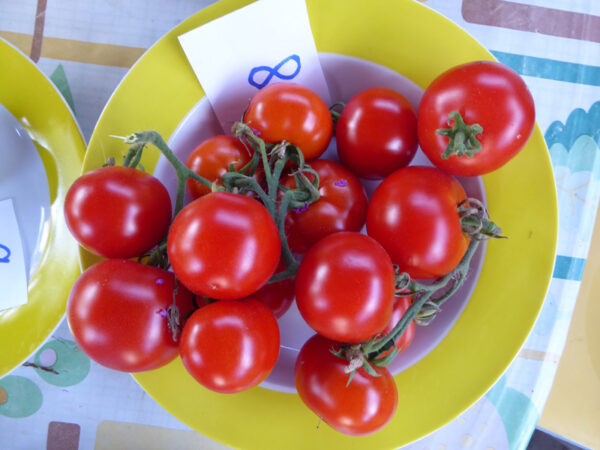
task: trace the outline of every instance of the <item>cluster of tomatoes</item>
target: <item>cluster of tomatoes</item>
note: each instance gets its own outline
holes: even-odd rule
[[[303,319],[317,332],[300,350],[295,369],[296,386],[301,400],[330,426],[349,435],[365,435],[381,429],[394,415],[399,393],[386,365],[413,340],[415,315],[433,295],[435,282],[422,285],[415,280],[446,278],[464,262],[472,237],[498,233],[487,221],[472,223],[474,209],[455,175],[479,175],[499,168],[517,153],[530,136],[534,121],[533,101],[521,78],[498,63],[478,62],[456,67],[438,77],[425,92],[417,113],[400,93],[380,87],[361,91],[337,112],[306,87],[286,82],[265,87],[254,96],[232,136],[215,136],[198,145],[183,165],[155,132],[136,133],[125,140],[132,146],[123,166],[107,166],[84,174],[70,187],[65,204],[66,222],[81,246],[105,259],[86,270],[76,282],[69,297],[67,315],[74,338],[85,353],[100,364],[120,371],[135,372],[159,368],[180,354],[185,368],[202,385],[217,392],[234,393],[259,385],[269,375],[279,356],[280,338],[277,318],[286,312],[295,298]],[[143,147],[153,143],[175,167],[180,184],[174,213],[168,192],[157,179],[137,168]],[[409,166],[419,144],[436,167]],[[320,158],[335,134],[339,162]],[[360,178],[382,180],[369,201]],[[193,200],[183,206],[184,187]]]

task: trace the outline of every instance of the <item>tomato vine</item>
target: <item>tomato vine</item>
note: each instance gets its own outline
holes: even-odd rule
[[[222,186],[217,185],[192,171],[181,162],[160,135],[154,131],[139,132],[126,137],[124,141],[130,148],[123,163],[134,168],[140,163],[143,149],[149,144],[157,148],[174,168],[177,176],[177,197],[175,205],[174,218],[183,207],[186,181],[190,178],[207,186],[213,191],[222,191],[241,194],[252,192],[266,207],[278,228],[282,244],[282,258],[285,262],[285,269],[272,276],[269,282],[275,282],[295,276],[299,265],[288,245],[285,233],[285,218],[290,210],[302,210],[319,199],[319,176],[305,161],[299,148],[285,141],[274,144],[265,143],[247,123],[239,122],[232,127],[233,134],[242,141],[252,155],[250,161],[238,171],[232,165],[222,177]],[[370,375],[377,376],[373,366],[383,367],[391,363],[400,351],[394,344],[413,320],[424,326],[432,321],[443,304],[459,289],[466,277],[470,263],[480,241],[492,237],[502,237],[500,228],[490,221],[484,205],[476,199],[467,199],[458,205],[457,210],[463,231],[469,238],[470,242],[464,257],[454,270],[430,284],[422,284],[396,269],[396,296],[410,296],[414,301],[391,332],[383,336],[379,335],[360,344],[345,344],[334,354],[348,360],[349,383],[357,368],[363,367]],[[166,255],[166,242],[162,242],[150,255],[147,263],[161,267],[168,267],[168,259]],[[295,190],[279,183],[283,173],[291,165],[296,182]],[[265,184],[261,185],[254,176],[259,167],[264,172]],[[174,304],[168,315],[173,318],[173,327],[178,321],[178,313]],[[312,174],[312,182],[306,174]]]

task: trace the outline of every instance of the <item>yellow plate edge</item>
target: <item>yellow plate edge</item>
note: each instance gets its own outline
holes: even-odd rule
[[[501,375],[515,357],[534,323],[543,302],[551,276],[556,245],[557,216],[556,195],[549,157],[538,126],[525,150],[507,166],[494,174],[484,177],[489,206],[494,219],[514,235],[509,240],[489,244],[481,280],[497,289],[508,287],[488,268],[495,257],[516,267],[509,254],[531,256],[531,250],[521,248],[524,243],[535,249],[539,268],[535,286],[525,292],[518,282],[507,293],[534,297],[526,305],[525,312],[509,327],[512,340],[507,347],[502,340],[506,335],[500,334],[493,343],[480,339],[488,347],[474,346],[470,353],[501,351],[502,363],[467,368],[453,353],[465,332],[461,324],[481,315],[482,321],[502,312],[497,306],[489,311],[473,299],[455,326],[441,344],[419,364],[397,376],[401,404],[395,418],[385,430],[367,438],[353,439],[338,434],[321,425],[317,431],[315,417],[302,406],[296,396],[269,391],[259,388],[233,396],[222,396],[205,390],[194,384],[184,371],[179,360],[157,371],[134,375],[141,386],[175,416],[207,435],[230,445],[259,448],[296,445],[306,446],[310,443],[343,445],[352,448],[364,445],[400,446],[419,438],[450,421],[484,394]],[[463,30],[431,10],[410,0],[400,0],[387,6],[391,11],[364,11],[370,7],[356,0],[321,2],[307,1],[318,50],[360,57],[395,68],[424,87],[446,67],[475,59],[494,59]],[[201,11],[172,30],[145,54],[123,81],[107,106],[92,137],[83,171],[96,167],[106,156],[123,154],[124,146],[106,138],[110,134],[125,135],[151,126],[168,138],[176,126],[203,94],[176,40],[176,36],[248,3],[247,1],[225,0]],[[519,220],[527,219],[531,206],[515,207],[514,196],[509,201],[492,194],[506,190],[506,177],[514,173],[530,176],[527,166],[532,158],[539,165],[541,156],[543,167],[541,179],[529,177],[526,181],[531,188],[539,187],[543,199],[535,198],[534,206],[544,205],[543,216],[525,222],[536,232],[535,238],[524,232]],[[396,30],[410,28],[417,36],[426,21],[433,36],[426,45],[417,40],[422,47],[412,64],[398,68],[385,59],[394,56],[397,61],[404,61],[401,56],[415,49],[393,46],[375,49],[372,45],[379,35],[390,36],[389,22],[403,14],[411,18],[409,22],[394,23]],[[436,372],[440,363],[448,365],[448,371],[465,371],[469,375],[442,392],[434,389],[423,378],[424,372]],[[143,98],[145,88],[151,88],[162,98],[171,99],[161,110],[164,120],[153,123],[151,111],[160,100]],[[157,90],[153,77],[143,78],[146,71],[161,73],[176,90],[162,84]],[[376,18],[378,27],[364,35],[356,24]],[[416,379],[426,388],[407,393],[401,388]],[[485,376],[487,381],[474,391],[470,378]],[[123,107],[134,125],[111,111],[123,111]],[[203,399],[200,405],[189,405],[189,397]],[[152,167],[157,158],[147,154],[147,167]],[[474,294],[475,299],[482,295],[483,285],[481,281]],[[301,427],[303,440],[299,441],[294,435]],[[450,52],[458,47],[462,49],[460,55]],[[203,411],[202,405],[210,405],[211,411]],[[353,30],[350,37],[341,29]],[[505,241],[511,244],[502,251]],[[412,405],[403,411],[402,405]],[[175,376],[176,383],[168,383]],[[453,406],[460,400],[461,407]]]
[[[77,246],[67,229],[63,213],[63,202],[68,188],[80,173],[85,147],[85,142],[80,129],[69,107],[55,86],[36,66],[28,57],[10,43],[0,38],[0,59],[3,63],[3,70],[0,74],[0,101],[19,121],[31,136],[44,164],[49,184],[51,218],[49,224],[47,243],[37,268],[28,284],[28,304],[0,313],[0,377],[4,376],[22,363],[48,338],[64,317],[66,302],[70,288],[80,273]]]

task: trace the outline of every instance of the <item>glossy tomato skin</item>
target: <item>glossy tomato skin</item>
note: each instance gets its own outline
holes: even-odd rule
[[[307,161],[318,158],[327,148],[333,133],[333,122],[327,105],[315,92],[304,86],[293,83],[277,83],[266,86],[256,93],[252,99],[244,115],[244,122],[257,131],[260,138],[269,143],[276,143],[285,140],[299,147]]]
[[[325,422],[338,431],[351,436],[364,436],[380,430],[391,420],[397,408],[398,394],[394,380],[387,368],[374,368],[380,377],[369,376],[363,368],[357,370],[349,385],[347,385],[349,374],[344,371],[349,362],[332,354],[329,349],[339,350],[339,344],[329,340],[319,335],[315,335],[306,342],[299,353],[295,366],[295,384],[301,400],[318,416]]]
[[[227,300],[215,302],[199,309],[189,318],[182,335],[181,344],[181,353],[182,361],[188,372],[204,387],[220,393],[233,393],[242,391],[260,384],[269,374],[274,366],[279,354],[280,338],[279,329],[276,319],[266,306],[255,300],[248,299],[243,301]]]
[[[390,333],[404,315],[411,305],[411,297],[407,296],[400,297],[397,297],[394,302],[391,318],[388,324],[381,334],[384,335]],[[413,319],[409,324],[401,336],[395,340],[395,346],[399,349],[399,353],[401,353],[407,349],[414,340],[415,330],[415,323]],[[392,352],[392,349],[381,354],[381,358]]]
[[[336,137],[338,154],[343,165],[360,177],[370,179],[382,179],[393,171],[409,164],[415,155],[417,148],[417,116],[412,106],[404,96],[390,89],[384,88],[369,88],[355,95],[345,106],[336,124]]]
[[[365,222],[368,201],[365,191],[360,181],[355,175],[338,163],[327,160],[315,160],[309,165],[318,173],[320,182],[319,187],[320,199],[307,207],[306,211],[302,209],[290,211],[286,217],[285,231],[291,250],[297,253],[303,254],[318,241],[329,234],[340,231],[360,231]],[[293,176],[289,176],[281,182],[285,187],[296,188],[296,183]],[[311,174],[306,175],[312,181],[315,177]]]
[[[455,268],[465,254],[468,244],[468,238],[463,234],[457,209],[458,204],[466,198],[465,191],[455,178],[438,169],[432,167],[410,166],[398,170],[389,176],[378,186],[370,201],[367,214],[367,233],[381,244],[389,254],[394,264],[398,265],[401,272],[407,272],[413,279],[431,279],[445,275]]]
[[[77,241],[90,252],[108,258],[129,258],[141,255],[156,245],[167,233],[172,215],[172,206],[168,192],[158,179],[146,173],[136,169],[118,166],[111,166],[93,170],[82,175],[70,186],[65,199],[65,215],[67,226]]]
[[[253,299],[262,303],[268,307],[277,319],[279,318],[288,311],[295,298],[295,278],[289,278],[284,280],[272,283],[268,283],[256,292],[252,294],[247,298]],[[285,270],[285,262],[281,259],[275,273],[279,273]]]
[[[167,242],[167,252],[174,272],[178,279],[194,293],[216,299],[236,299],[245,297],[258,290],[267,282],[274,272],[280,259],[281,243],[277,228],[266,208],[256,200],[240,195],[221,192],[214,192],[192,202],[183,208],[172,223]]]
[[[478,61],[455,67],[439,75],[424,92],[418,111],[418,135],[421,148],[434,165],[455,176],[475,176],[491,172],[504,165],[520,151],[529,139],[535,123],[535,109],[532,96],[522,78],[511,69],[499,63],[490,61]],[[446,137],[436,135],[435,130],[448,127],[448,115],[454,111],[458,111],[468,125],[477,123],[483,127],[483,132],[476,136],[482,145],[481,151],[470,157],[453,155],[444,160],[441,156],[450,140]]]
[[[166,364],[177,356],[180,344],[174,341],[168,326],[166,311],[173,304],[174,277],[171,272],[123,259],[102,260],[85,271],[75,283],[70,293],[67,305],[67,316],[69,327],[79,347],[92,359],[103,366],[116,370],[127,372],[137,372],[156,369]],[[180,317],[185,318],[193,309],[193,296],[184,286],[178,284],[176,302],[180,311]]]
[[[228,171],[231,164],[236,169],[240,169],[250,161],[251,156],[248,150],[240,140],[230,136],[218,135],[209,138],[198,145],[189,156],[186,163],[187,167],[199,175],[221,186],[221,177]],[[210,188],[199,182],[188,178],[186,187],[191,198],[196,199],[211,192]]]
[[[303,258],[296,276],[296,300],[299,311],[309,326],[318,333],[330,339],[341,342],[357,343],[367,340],[382,331],[390,320],[394,296],[394,270],[391,260],[383,248],[373,238],[356,232],[339,232],[325,237],[311,248]]]

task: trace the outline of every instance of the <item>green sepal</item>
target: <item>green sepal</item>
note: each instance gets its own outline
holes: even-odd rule
[[[451,128],[441,128],[436,130],[435,133],[440,136],[444,136],[449,138],[449,142],[441,157],[443,159],[448,159],[451,155],[471,157],[481,151],[481,144],[477,138],[477,134],[483,132],[483,128],[478,124],[467,125],[458,111],[453,111],[448,116],[448,125],[454,122]]]
[[[371,364],[366,360],[364,360],[362,368],[370,375],[374,377],[380,377],[381,375],[375,371],[375,370]]]

